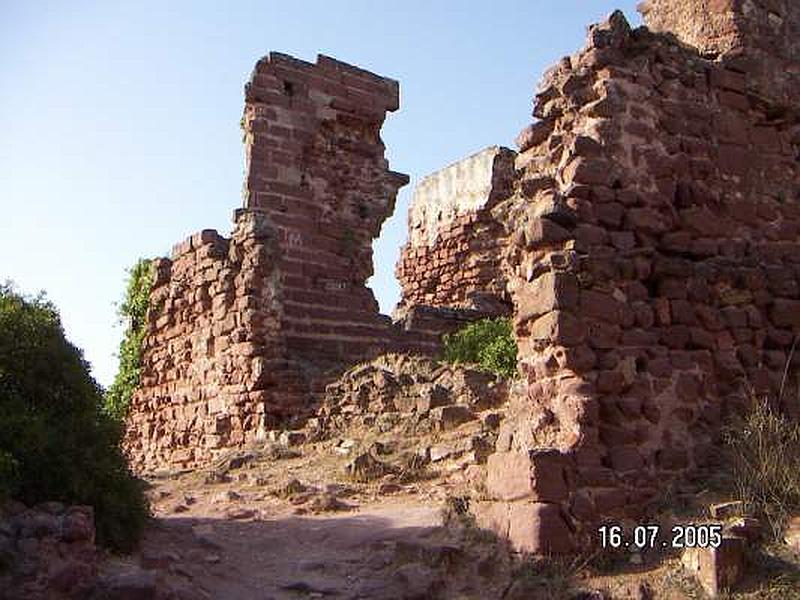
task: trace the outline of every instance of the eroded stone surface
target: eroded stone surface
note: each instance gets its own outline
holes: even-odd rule
[[[51,502],[28,508],[18,503],[8,503],[0,506],[0,563],[3,567],[0,571],[0,594],[4,598],[26,598],[32,600],[53,600],[86,596],[95,588],[100,555],[95,546],[95,530],[93,508],[86,506],[67,506]]]
[[[306,415],[331,377],[325,373],[373,356],[389,347],[427,352],[436,347],[436,336],[423,332],[410,333],[381,314],[366,280],[372,273],[372,241],[393,209],[397,189],[409,178],[389,170],[379,132],[386,112],[398,108],[398,83],[321,55],[314,65],[276,52],[258,62],[245,91],[246,101],[243,121],[247,162],[243,209],[236,211],[234,232],[229,240],[208,229],[175,246],[171,259],[158,259],[145,340],[141,386],[131,403],[125,447],[137,471],[189,467],[209,462],[220,450],[259,441],[270,426]]]
[[[386,110],[396,109],[396,83],[322,57],[315,66],[277,54],[259,63],[248,91],[244,122],[249,161],[245,206],[230,241],[205,231],[177,248],[173,261],[161,261],[146,345],[143,385],[129,419],[128,447],[138,468],[196,465],[223,448],[242,446],[278,421],[306,414],[329,381],[321,372],[387,351],[434,350],[440,333],[479,314],[500,314],[512,299],[521,381],[514,387],[488,468],[497,528],[520,548],[566,550],[593,537],[599,519],[640,515],[666,483],[704,465],[724,417],[744,404],[744,380],[758,394],[778,394],[784,381],[795,381],[795,364],[783,375],[799,328],[800,124],[796,105],[800,8],[791,1],[650,0],[642,5],[649,28],[631,29],[621,12],[590,28],[586,47],[546,72],[536,98],[533,123],[518,136],[519,154],[492,148],[425,180],[410,215],[410,237],[397,270],[403,286],[402,319],[396,326],[379,315],[365,281],[371,271],[371,245],[403,179],[387,170],[378,133]],[[407,383],[378,374],[355,413],[375,416],[375,426],[393,427],[401,414],[466,415],[460,404],[442,402],[434,385],[414,399],[402,392]],[[536,462],[558,455],[557,477]]]
[[[494,212],[504,212],[509,244],[505,248],[508,286],[515,302],[515,320],[524,384],[513,398],[498,438],[497,454],[488,460],[490,492],[509,503],[507,510],[537,500],[534,456],[540,448],[556,448],[563,455],[570,490],[559,502],[578,539],[592,540],[598,519],[642,514],[666,481],[703,466],[725,415],[743,405],[748,381],[757,394],[778,395],[792,340],[796,333],[797,264],[800,127],[796,111],[784,103],[798,97],[796,37],[772,39],[798,27],[800,11],[793,3],[652,1],[643,4],[646,21],[655,30],[631,29],[620,12],[590,29],[587,46],[546,73],[533,107],[537,122],[520,134],[515,193]],[[515,534],[503,519],[497,522],[520,548],[541,543],[541,530]],[[768,35],[764,22],[782,20]],[[776,63],[787,68],[765,80]],[[515,466],[521,457],[529,457],[528,466]],[[668,31],[695,47],[681,45]]]
[[[445,307],[462,307],[481,310],[489,314],[502,314],[508,311],[506,284],[500,264],[501,248],[505,242],[503,227],[491,213],[498,202],[508,197],[512,188],[514,151],[494,146],[483,150],[422,179],[415,189],[408,216],[409,240],[402,250],[396,269],[403,296],[401,307],[421,305]]]

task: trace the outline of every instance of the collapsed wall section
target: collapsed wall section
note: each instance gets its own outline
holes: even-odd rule
[[[379,132],[386,112],[398,109],[398,83],[321,55],[315,65],[275,52],[258,62],[245,91],[244,131],[246,151],[245,207],[236,211],[234,232],[229,240],[205,230],[175,247],[171,259],[158,259],[143,347],[141,384],[129,408],[125,447],[136,471],[192,467],[209,462],[219,452],[261,439],[267,429],[305,416],[313,409],[327,382],[345,367],[389,350],[429,353],[437,348],[436,332],[416,330],[411,322],[396,326],[380,312],[366,280],[372,273],[372,241],[393,209],[397,191],[409,178],[389,170]]]
[[[408,216],[408,241],[402,249],[396,272],[403,293],[399,311],[411,306],[426,306],[471,309],[486,314],[501,314],[507,312],[510,304],[500,260],[502,246],[506,243],[503,225],[492,215],[492,209],[511,194],[514,174],[514,151],[494,145],[422,179],[415,189]]]
[[[495,500],[479,507],[479,521],[509,537],[521,550],[562,553],[594,540],[595,527],[601,519],[641,516],[670,480],[708,464],[725,415],[742,407],[749,389],[774,398],[795,382],[796,360],[787,365],[800,325],[800,122],[796,105],[789,109],[759,93],[763,70],[711,59],[667,36],[642,28],[632,31],[620,12],[590,30],[587,48],[548,71],[535,101],[535,122],[519,136],[517,193],[503,206],[510,240],[505,259],[514,305],[522,379],[488,466],[487,491]],[[659,8],[702,7],[704,2],[656,2],[646,18],[657,19]]]

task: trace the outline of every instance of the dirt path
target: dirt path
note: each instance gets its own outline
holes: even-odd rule
[[[403,503],[371,506],[367,509],[322,516],[297,516],[279,513],[270,518],[242,521],[198,515],[162,517],[148,534],[142,552],[144,563],[162,568],[213,599],[254,600],[327,597],[348,598],[384,598],[413,597],[426,592],[432,581],[421,565],[410,570],[391,568],[398,551],[402,552],[404,545],[412,555],[414,550],[437,543],[439,517],[437,509],[424,505]]]

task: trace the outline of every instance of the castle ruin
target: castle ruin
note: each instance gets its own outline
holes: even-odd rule
[[[396,270],[404,293],[396,322],[381,314],[365,282],[372,270],[371,245],[407,178],[388,170],[379,133],[385,114],[398,108],[398,83],[320,55],[315,65],[274,53],[259,62],[247,87],[244,126],[248,159],[244,208],[237,210],[230,240],[205,230],[175,247],[171,259],[159,259],[144,350],[142,383],[130,409],[126,447],[137,470],[203,465],[220,449],[243,447],[277,423],[310,415],[320,391],[342,367],[387,351],[436,353],[439,334],[477,315],[512,313],[519,346],[519,376],[494,454],[488,457],[486,485],[491,499],[476,507],[479,522],[509,538],[517,548],[533,552],[569,552],[588,539],[601,519],[642,514],[668,483],[709,463],[725,416],[741,407],[749,390],[787,400],[786,387],[796,386],[794,346],[800,322],[800,6],[793,0],[650,0],[639,6],[647,26],[633,30],[620,12],[590,29],[586,47],[545,73],[534,104],[534,122],[517,138],[518,152],[492,147],[421,181],[409,212],[409,239]]]

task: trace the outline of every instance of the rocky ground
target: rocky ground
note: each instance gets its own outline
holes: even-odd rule
[[[463,528],[442,526],[442,509],[478,485],[486,457],[491,450],[502,415],[507,384],[493,376],[467,369],[438,367],[429,361],[399,357],[386,357],[353,369],[330,388],[318,418],[299,431],[273,432],[261,447],[222,455],[208,470],[153,478],[150,494],[156,519],[143,544],[140,565],[155,570],[164,587],[198,598],[360,598],[501,597],[508,582],[498,575],[511,569],[507,552],[498,552],[499,541],[468,548],[463,542]]]
[[[501,540],[475,527],[467,512],[469,481],[458,457],[437,462],[411,476],[391,473],[367,482],[354,481],[347,468],[361,450],[346,455],[335,452],[342,440],[334,439],[324,442],[310,442],[291,449],[275,444],[266,453],[274,458],[247,458],[247,453],[232,455],[210,470],[154,480],[151,492],[156,516],[137,559],[107,564],[108,575],[127,569],[150,573],[160,598],[187,599],[403,598],[625,600],[704,598],[708,595],[682,564],[679,553],[596,552],[564,560],[536,560],[513,554]],[[800,598],[800,568],[797,555],[786,546],[772,546],[769,550],[748,554],[749,567],[732,598]],[[715,495],[688,485],[671,500],[682,509],[665,512],[664,519],[674,522],[699,520],[695,511],[715,500]],[[394,457],[388,453],[375,459],[391,465]]]
[[[476,527],[469,510],[470,501],[481,500],[484,464],[503,418],[508,384],[493,376],[468,369],[438,366],[428,361],[388,356],[355,368],[330,387],[318,416],[301,430],[272,432],[256,447],[220,454],[212,465],[199,471],[160,473],[149,479],[153,517],[138,553],[124,558],[95,555],[89,508],[49,505],[26,511],[20,506],[0,520],[0,558],[11,557],[11,574],[0,572],[0,598],[25,600],[75,598],[126,600],[251,600],[321,598],[373,599],[567,599],[576,600],[705,598],[705,592],[675,552],[590,551],[570,559],[535,559],[514,554],[502,540]],[[797,553],[781,544],[747,552],[745,576],[739,578],[737,598],[800,598],[800,570]],[[708,507],[724,499],[702,478],[672,490],[659,517],[664,524],[708,519]],[[791,541],[800,552],[800,521]]]

